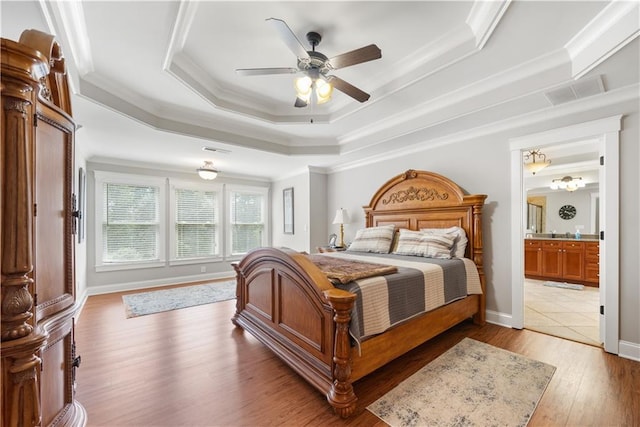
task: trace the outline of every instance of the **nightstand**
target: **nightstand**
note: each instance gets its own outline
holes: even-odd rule
[[[346,249],[346,247],[333,247],[326,246],[322,247],[316,247],[317,252],[320,253],[336,252],[341,251],[345,251]]]

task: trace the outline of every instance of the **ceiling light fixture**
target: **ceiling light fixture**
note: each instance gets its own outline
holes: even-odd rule
[[[566,176],[560,179],[556,179],[552,180],[552,184],[551,184],[550,188],[555,190],[559,189],[563,189],[571,192],[575,191],[579,188],[585,187],[585,183],[581,177],[576,177]]]
[[[534,175],[541,170],[548,166],[551,162],[550,160],[546,161],[546,155],[542,153],[539,149],[534,150],[530,150],[524,154],[524,161],[532,159],[529,163],[525,162],[524,165],[526,169]]]
[[[210,161],[204,161],[204,162],[203,166],[197,169],[198,174],[202,179],[209,180],[213,180],[217,177],[218,173],[218,171],[213,167],[213,163]]]

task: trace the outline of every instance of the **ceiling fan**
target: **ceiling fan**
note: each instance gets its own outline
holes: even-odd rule
[[[321,35],[316,32],[308,32],[306,36],[311,48],[308,52],[285,22],[276,18],[269,18],[265,20],[276,29],[285,43],[297,58],[297,67],[235,69],[239,75],[248,76],[286,74],[304,74],[295,83],[297,95],[294,107],[305,107],[315,99],[317,103],[324,103],[330,99],[333,87],[360,102],[364,102],[371,98],[369,94],[334,75],[328,75],[329,72],[381,58],[381,50],[373,44],[329,58],[315,49],[322,39]]]

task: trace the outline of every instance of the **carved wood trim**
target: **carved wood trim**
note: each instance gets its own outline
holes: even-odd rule
[[[2,198],[2,298],[1,308],[2,318],[1,340],[5,341],[27,337],[33,330],[33,301],[29,288],[33,281],[27,276],[33,270],[32,235],[33,204],[31,188],[31,157],[27,141],[31,138],[32,102],[26,99],[20,99],[4,96],[3,101],[2,121],[3,125],[2,139],[3,143],[2,174],[3,189]]]

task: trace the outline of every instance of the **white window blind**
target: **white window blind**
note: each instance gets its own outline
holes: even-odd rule
[[[102,263],[114,263],[159,260],[159,230],[160,226],[159,213],[159,187],[154,186],[103,182],[102,241]]]
[[[181,188],[175,188],[175,259],[183,259],[209,257],[219,255],[218,243],[219,237],[218,192]]]
[[[229,194],[230,203],[229,206],[231,234],[231,255],[238,255],[243,254],[254,248],[263,246],[265,237],[266,195],[262,192],[236,191],[231,190]]]

